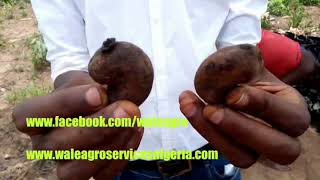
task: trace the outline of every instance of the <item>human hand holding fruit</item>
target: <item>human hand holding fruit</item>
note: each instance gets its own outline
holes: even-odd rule
[[[34,150],[69,150],[72,148],[76,150],[122,150],[137,149],[143,134],[143,128],[133,127],[135,128],[28,128],[26,124],[26,118],[53,118],[56,116],[67,118],[83,116],[92,118],[102,116],[106,119],[111,117],[116,118],[132,118],[135,116],[140,117],[140,111],[138,107],[147,97],[151,89],[153,77],[153,71],[150,67],[149,60],[140,49],[129,43],[121,43],[120,45],[113,41],[113,49],[109,49],[105,51],[105,45],[99,49],[91,61],[89,69],[90,73],[95,79],[101,73],[122,73],[121,81],[113,78],[119,78],[113,75],[108,81],[97,83],[90,77],[88,73],[77,71],[70,71],[59,76],[55,82],[55,89],[53,93],[45,96],[33,98],[15,107],[13,114],[13,119],[18,129],[30,136]],[[96,179],[111,179],[119,173],[126,165],[128,161],[111,160],[107,161],[99,160],[91,162],[86,160],[80,161],[73,160],[69,161],[58,161],[57,171],[59,179],[69,179],[86,180],[93,176]],[[148,76],[148,82],[144,82],[144,86],[132,85],[129,81],[133,79],[132,74],[137,72],[141,73],[134,77],[139,78]],[[110,58],[113,62],[118,59],[122,62],[117,66],[104,66],[104,63],[110,64],[108,57],[115,54],[120,57]],[[134,71],[126,67],[132,65],[134,60],[139,65]],[[119,94],[114,94],[116,89],[120,92],[126,92]],[[98,67],[94,67],[98,62],[103,63]],[[105,84],[110,88],[106,91]],[[135,94],[134,98],[131,97]]]
[[[282,82],[270,73],[263,65],[263,61],[257,48],[250,45],[239,45],[222,49],[207,58],[199,68],[195,78],[195,83],[196,91],[203,100],[209,104],[204,103],[200,98],[190,91],[183,92],[180,97],[180,108],[182,112],[203,137],[207,139],[213,146],[223,154],[235,165],[239,167],[246,168],[255,163],[260,155],[282,165],[286,165],[292,163],[299,155],[301,151],[300,144],[296,138],[300,135],[308,128],[310,120],[310,116],[306,105],[302,97],[296,90]]]

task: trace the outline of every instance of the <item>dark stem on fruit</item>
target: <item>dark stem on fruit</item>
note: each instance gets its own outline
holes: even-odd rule
[[[115,38],[108,38],[107,40],[103,42],[102,53],[107,53],[112,51],[116,45],[117,43]]]

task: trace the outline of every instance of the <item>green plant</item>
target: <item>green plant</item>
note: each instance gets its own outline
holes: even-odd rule
[[[286,6],[286,3],[288,3],[284,0],[271,0],[268,5],[268,12],[272,15],[278,16],[282,16],[287,15],[289,11],[288,6]]]
[[[7,4],[13,5],[21,3],[30,3],[30,0],[0,0],[0,5]]]
[[[304,17],[306,16],[303,5],[299,0],[291,0],[289,3],[289,14],[291,17],[291,21],[290,23],[291,27],[296,28],[300,25]]]
[[[14,4],[18,6],[18,8],[23,10],[26,9],[27,6],[25,5],[30,4],[30,0],[15,0]]]
[[[2,6],[1,8],[0,15],[3,19],[8,19],[6,20],[12,19],[14,18],[14,14],[13,10],[14,10],[12,5],[10,4],[4,4],[3,8]]]
[[[11,91],[5,98],[7,102],[14,105],[20,103],[29,98],[37,96],[42,96],[47,94],[51,92],[53,88],[49,86],[45,86],[35,85],[35,83],[31,83],[26,87],[22,89]]]
[[[43,38],[41,34],[36,34],[28,38],[27,39],[26,41],[28,46],[31,50],[31,59],[33,66],[33,67],[36,72],[39,71],[43,70],[48,64],[47,60],[46,62],[47,49],[44,43],[44,42]]]
[[[307,6],[311,6],[311,5],[315,6],[320,5],[320,0],[270,0],[268,6],[268,13],[269,11],[271,15],[279,16],[290,15],[290,11],[292,11],[290,5],[291,4],[299,4],[299,6],[303,6],[303,5]]]
[[[0,48],[5,47],[5,40],[4,40],[2,35],[0,33]]]
[[[23,17],[27,17],[28,15],[28,14],[24,9],[21,13],[22,18]]]
[[[320,5],[320,0],[300,0],[300,2],[304,5],[308,6],[315,5],[313,6]]]
[[[20,9],[22,10],[21,15],[22,17],[26,17],[28,15],[26,11],[25,12],[26,4],[31,2],[28,0],[0,0],[0,21],[6,20],[13,19],[15,18],[14,13],[14,12],[16,9]]]
[[[261,27],[264,29],[270,30],[272,27],[271,23],[270,22],[270,18],[265,16],[263,17],[262,18],[261,23]]]
[[[13,0],[0,0],[1,3],[6,4],[12,4]]]

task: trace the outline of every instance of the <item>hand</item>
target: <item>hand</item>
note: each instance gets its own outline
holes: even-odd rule
[[[69,73],[60,77],[56,83],[56,90],[52,93],[46,96],[33,98],[16,107],[13,113],[13,119],[18,129],[23,132],[28,134],[31,138],[34,150],[69,150],[72,148],[78,150],[120,150],[137,149],[143,134],[143,129],[137,128],[44,128],[27,128],[26,123],[26,118],[54,118],[55,116],[66,117],[77,117],[81,116],[94,117],[102,116],[106,118],[112,117],[125,118],[129,117],[140,116],[140,112],[137,106],[130,102],[126,101],[119,101],[107,106],[107,96],[103,87],[93,82],[86,73],[74,72],[76,73]],[[59,179],[67,179],[86,180],[93,176],[97,180],[102,179],[111,178],[121,171],[125,166],[128,161],[59,161],[57,169]]]
[[[185,115],[196,130],[211,144],[224,155],[236,166],[243,168],[247,168],[256,162],[260,155],[265,157],[277,163],[284,165],[291,164],[299,155],[301,151],[300,142],[295,138],[302,134],[308,128],[310,121],[310,116],[306,105],[302,97],[296,90],[280,81],[269,72],[266,82],[258,82],[252,86],[244,85],[233,90],[226,98],[226,105],[207,105],[200,100],[193,92],[189,91],[183,92],[179,98],[181,111]]]
[[[262,30],[262,38],[258,46],[261,51],[264,62],[265,67],[272,73],[279,78],[284,82],[288,84],[294,84],[301,81],[305,82],[305,80],[310,78],[315,72],[318,67],[319,70],[319,65],[311,51],[305,49],[301,47],[299,43],[285,36],[265,30]],[[278,44],[282,45],[274,47]]]

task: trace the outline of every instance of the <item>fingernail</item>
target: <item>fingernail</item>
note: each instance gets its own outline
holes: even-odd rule
[[[244,106],[248,104],[248,96],[244,91],[242,88],[238,88],[240,89],[237,89],[233,91],[228,95],[227,100],[227,104],[231,105],[235,105]]]
[[[181,110],[186,117],[191,117],[195,115],[197,111],[197,108],[195,104],[194,105],[194,100],[191,98],[186,97],[181,100],[180,105]]]
[[[91,87],[86,93],[85,97],[87,102],[90,106],[96,107],[101,105],[102,103],[101,97],[99,92],[97,88],[93,87]]]
[[[129,117],[128,113],[121,107],[119,105],[119,108],[118,106],[114,112],[114,117],[117,118],[125,118]]]
[[[207,118],[208,116],[208,120],[213,123],[216,124],[220,124],[222,121],[224,116],[224,112],[222,108],[213,106],[210,106],[206,108],[204,113]]]
[[[190,99],[189,96],[190,98],[190,94],[189,93],[191,92],[187,91],[185,91],[179,96],[179,100],[180,102],[185,99],[188,98]]]
[[[196,106],[192,104],[188,104],[190,105],[186,105],[180,108],[182,108],[181,110],[186,117],[188,118],[192,117],[196,114],[197,110]]]

